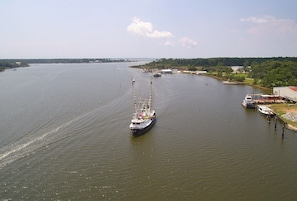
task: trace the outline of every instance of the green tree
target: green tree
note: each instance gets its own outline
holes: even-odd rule
[[[246,60],[243,65],[243,69],[245,72],[249,72],[250,68],[249,70],[249,62],[250,61]]]
[[[239,82],[243,82],[245,79],[245,77],[243,76],[235,76],[234,79]]]
[[[217,70],[217,75],[218,77],[222,77],[223,73],[223,64],[224,63],[221,62],[217,63],[216,72]]]
[[[288,85],[296,83],[297,82],[293,80],[296,80],[293,75],[288,68],[281,67],[277,67],[277,68],[272,67],[273,69],[269,71],[263,79],[262,81],[262,85],[268,87],[289,86]]]
[[[225,66],[224,71],[227,75],[228,77],[233,71],[234,70],[230,67],[226,67]]]
[[[195,66],[191,66],[187,68],[189,69],[187,70],[192,71],[196,71],[197,70]]]

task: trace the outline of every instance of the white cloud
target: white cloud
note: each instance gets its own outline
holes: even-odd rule
[[[297,25],[294,20],[290,19],[279,19],[273,16],[265,16],[261,17],[255,17],[241,18],[240,21],[243,22],[248,22],[252,24],[252,25],[248,30],[249,33],[254,33],[254,34],[266,32],[277,33],[283,33],[281,34],[288,33],[292,33],[297,35]]]
[[[244,22],[259,23],[267,23],[267,22],[275,20],[275,18],[271,16],[265,16],[263,17],[255,17],[241,18],[240,21]]]
[[[166,38],[173,37],[173,35],[171,32],[165,31],[161,31],[155,30],[152,24],[153,23],[141,21],[139,18],[134,17],[132,23],[127,27],[127,31],[130,32],[143,36],[151,38]]]
[[[187,37],[182,37],[184,38],[180,39],[180,43],[185,47],[193,47],[197,46],[197,42]]]
[[[174,43],[170,41],[167,41],[163,44],[166,46],[173,47],[174,45]]]
[[[259,52],[256,54],[269,55],[280,55],[285,56],[292,55],[296,52],[297,42],[297,25],[295,21],[291,19],[279,18],[272,16],[261,16],[259,17],[255,17],[241,18],[240,21],[246,26],[245,31],[247,34],[244,33],[240,34],[241,39],[241,43],[237,43],[242,47],[245,46],[245,49],[250,51]]]
[[[197,46],[197,42],[194,40],[187,37],[184,37],[177,41],[172,33],[168,31],[162,31],[156,30],[150,22],[145,22],[136,17],[134,17],[131,23],[127,28],[127,31],[138,35],[150,38],[165,39],[171,39],[161,44],[170,47],[174,47],[176,43],[180,43],[183,47],[187,47],[188,48]]]

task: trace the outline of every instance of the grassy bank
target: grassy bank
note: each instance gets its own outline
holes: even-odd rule
[[[254,79],[250,78],[246,78],[243,82],[237,82],[242,85],[247,85],[257,88],[261,89],[265,91],[265,93],[270,94],[272,93],[272,89],[270,88],[264,87],[260,85],[256,84],[254,84]],[[208,73],[203,75],[214,78],[220,80],[224,81],[228,80],[228,78],[224,76],[220,77],[221,76],[217,76],[214,74],[212,74]]]
[[[269,106],[283,121],[290,125],[288,128],[293,130],[297,130],[297,122],[295,122],[286,118],[285,118],[281,116],[288,113],[297,114],[297,105],[295,104],[273,104]]]

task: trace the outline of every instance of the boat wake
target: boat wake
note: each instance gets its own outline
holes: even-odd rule
[[[22,138],[0,149],[0,169],[1,169],[15,161],[30,155],[39,149],[47,146],[48,145],[66,138],[70,136],[71,135],[64,132],[62,131],[66,129],[66,128],[70,126],[74,123],[84,118],[89,115],[91,115],[89,113],[82,115],[71,120],[51,130],[45,132],[45,128],[39,130],[35,133],[27,134]]]
[[[35,151],[46,148],[47,146],[65,139],[71,136],[81,132],[85,129],[99,123],[102,118],[109,118],[100,116],[98,120],[98,114],[107,113],[104,111],[108,111],[113,104],[117,104],[121,100],[115,99],[96,108],[90,111],[80,115],[75,118],[71,119],[60,125],[56,126],[58,122],[65,121],[66,116],[68,116],[71,114],[63,114],[55,119],[56,120],[51,120],[41,125],[26,133],[19,138],[1,148],[0,149],[0,169],[2,169],[8,165],[18,160],[31,155],[35,153]]]

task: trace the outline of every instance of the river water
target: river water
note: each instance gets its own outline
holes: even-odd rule
[[[153,79],[153,105],[157,115],[157,122],[149,132],[139,137],[132,137],[128,128],[133,112],[133,94],[131,80],[132,76],[136,80],[135,87],[136,96],[148,96],[151,74],[127,67],[136,63],[109,63],[105,64],[33,64],[27,68],[20,68],[15,71],[10,70],[0,73],[0,200],[156,200],[210,200],[263,200],[297,200],[297,138],[294,132],[287,130],[282,140],[280,124],[275,130],[273,120],[269,125],[266,119],[254,110],[246,110],[240,105],[246,93],[261,92],[248,86],[233,86],[223,85],[221,81],[202,76],[177,74],[167,75]]]

